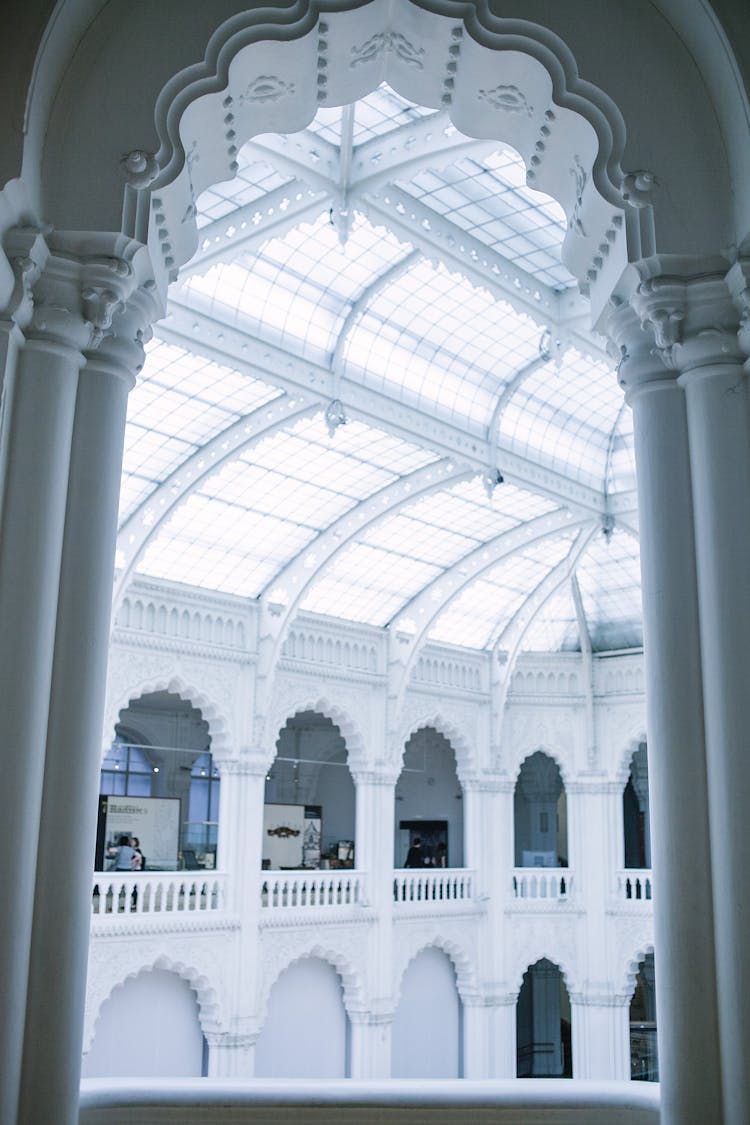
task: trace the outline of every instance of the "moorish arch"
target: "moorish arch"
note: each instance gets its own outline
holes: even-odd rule
[[[269,998],[274,985],[286,970],[299,963],[311,959],[317,959],[331,966],[335,971],[341,983],[345,1009],[348,1014],[364,1009],[364,987],[361,975],[348,956],[331,946],[326,946],[313,940],[301,950],[297,949],[293,955],[284,959],[280,958],[275,961],[272,971],[264,975],[260,985],[260,992],[258,1008],[259,1014],[264,1020],[267,1014]]]
[[[112,995],[140,976],[156,970],[161,970],[174,974],[186,982],[195,995],[198,1006],[201,1027],[204,1033],[221,1030],[221,1008],[217,986],[211,983],[205,974],[195,966],[162,954],[144,960],[142,951],[134,948],[129,958],[132,964],[115,984],[111,984],[111,977],[102,972],[97,974],[98,987],[91,993],[84,1044],[84,1050],[88,1050],[93,1042],[102,1007]]]
[[[187,680],[178,674],[166,673],[152,676],[134,683],[113,686],[105,715],[103,748],[105,753],[111,741],[113,734],[122,714],[132,703],[145,696],[163,692],[178,696],[200,711],[209,728],[212,752],[217,759],[231,756],[234,747],[231,733],[232,725],[224,707],[215,701],[205,688]]]
[[[421,953],[429,949],[437,949],[449,958],[456,975],[456,987],[461,1001],[468,1001],[477,995],[478,987],[477,971],[467,950],[458,942],[444,935],[435,933],[427,940],[421,935],[415,935],[411,941],[405,941],[400,949],[394,968],[394,996],[397,1002],[400,995],[401,983],[408,968]]]

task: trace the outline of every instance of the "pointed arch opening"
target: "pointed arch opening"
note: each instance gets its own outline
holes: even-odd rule
[[[569,1078],[573,1076],[573,1067],[570,1000],[566,983],[558,965],[543,957],[525,972],[516,1007],[517,1041],[517,1078]]]
[[[641,740],[631,756],[628,780],[623,791],[623,820],[625,869],[650,869],[652,865],[651,858],[649,783],[647,743]]]
[[[630,1044],[631,1078],[637,1081],[658,1082],[659,1076],[654,952],[650,950],[639,963],[635,979],[635,987],[630,1003],[629,1013],[630,1023]]]
[[[514,793],[514,842],[515,864],[516,868],[566,868],[568,863],[567,800],[563,779],[558,765],[552,757],[539,749],[525,759],[519,772]]]
[[[348,748],[339,728],[327,715],[309,710],[295,713],[280,731],[276,744],[277,752],[267,774],[265,787],[262,865],[265,870],[355,867],[356,792],[349,766]]]
[[[199,708],[178,693],[170,690],[153,690],[133,699],[121,710],[112,742],[101,763],[99,811],[95,867],[100,871],[115,863],[122,869],[126,859],[133,863],[132,870],[214,869],[217,864],[217,849],[220,777],[218,765],[212,756],[210,727]],[[121,856],[124,838],[137,841],[138,860]]]
[[[463,790],[457,773],[455,752],[450,740],[433,726],[424,726],[411,735],[404,748],[403,765],[395,788],[395,867],[464,867],[464,829]]]
[[[255,1077],[294,1078],[342,1078],[350,1076],[350,1024],[344,1001],[342,981],[334,966],[320,956],[302,957],[286,968],[275,981],[270,991],[265,1020],[255,1048]]]

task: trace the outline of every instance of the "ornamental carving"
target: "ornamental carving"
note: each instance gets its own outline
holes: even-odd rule
[[[469,952],[466,948],[467,937],[475,944],[477,930],[468,930],[464,920],[452,921],[446,918],[426,924],[399,923],[394,935],[393,984],[393,994],[397,1005],[400,998],[404,974],[411,963],[426,949],[435,948],[445,953],[450,959],[455,969],[457,988],[462,1000],[476,996],[479,990],[476,947]]]
[[[159,166],[154,155],[143,150],[136,149],[122,156],[120,164],[124,176],[128,184],[137,189],[145,188],[156,179],[159,171]]]
[[[295,83],[281,80],[278,76],[268,75],[260,75],[250,82],[244,93],[240,95],[239,100],[242,105],[251,104],[267,104],[277,102],[284,97],[295,94]]]
[[[576,230],[582,237],[586,238],[586,232],[581,218],[583,203],[583,196],[588,180],[588,174],[584,168],[579,156],[575,154],[573,165],[570,171],[575,181],[575,202],[573,212],[569,224],[571,228]]]
[[[377,33],[369,38],[359,47],[355,46],[351,48],[351,55],[350,68],[354,70],[356,66],[372,62],[388,54],[392,54],[402,62],[419,70],[424,70],[423,57],[425,53],[425,49],[416,47],[399,32],[389,31]]]
[[[299,960],[316,957],[332,965],[341,979],[347,1012],[366,1009],[364,974],[371,961],[369,946],[369,926],[330,927],[330,932],[324,932],[329,928],[323,922],[312,933],[307,926],[282,931],[265,929],[259,937],[257,968],[258,1005],[257,1010],[261,1022],[265,1022],[270,994],[274,984],[283,971]]]
[[[480,89],[477,96],[479,100],[486,101],[493,109],[532,116],[534,107],[529,104],[525,94],[517,86],[501,84],[490,90]]]
[[[579,919],[575,916],[561,917],[547,914],[534,916],[516,916],[511,919],[509,938],[509,963],[508,982],[517,994],[520,990],[524,973],[540,959],[545,958],[557,966],[564,975],[569,994],[580,991],[583,973],[579,962],[586,944],[580,940]]]

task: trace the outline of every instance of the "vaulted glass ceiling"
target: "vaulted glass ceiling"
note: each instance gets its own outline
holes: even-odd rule
[[[302,135],[257,138],[243,149],[238,176],[205,192],[199,201],[200,249],[172,291],[167,319],[158,328],[130,403],[120,513],[120,564],[135,572],[377,625],[419,630],[422,638],[481,648],[578,649],[584,643],[597,650],[639,646],[641,635],[631,419],[600,341],[586,333],[584,307],[559,256],[567,220],[558,204],[527,187],[521,158],[503,144],[462,138],[442,112],[413,107],[384,86],[354,107],[322,110]]]

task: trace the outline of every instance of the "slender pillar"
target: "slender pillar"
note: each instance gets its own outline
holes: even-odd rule
[[[55,286],[47,281],[18,359],[9,411],[3,422],[4,487],[0,536],[0,702],[3,717],[2,766],[4,781],[4,831],[13,848],[13,862],[3,866],[0,920],[0,995],[3,999],[3,1018],[0,1022],[0,1124],[16,1125],[19,1094],[45,748],[71,443],[78,378],[89,333],[82,320],[62,306],[75,307],[75,293],[69,301],[51,296]]]
[[[651,332],[639,328],[629,308],[619,310],[614,328],[625,349],[618,373],[633,409],[640,520],[641,561],[652,816],[655,945],[665,953],[660,961],[657,997],[663,1125],[718,1125],[722,1120],[713,931],[713,914],[697,585],[685,400],[673,374],[654,356]]]
[[[261,894],[263,875],[261,868],[263,813],[265,781],[272,755],[258,748],[244,751],[239,758],[220,760],[219,765],[221,777],[218,852],[220,869],[227,874],[227,909],[239,916],[240,929],[234,955],[234,1014],[228,1035],[240,1046],[233,1050],[232,1075],[250,1077],[255,1071],[255,1044],[259,1031],[256,1011],[259,931],[262,920]],[[242,1045],[248,1039],[252,1041],[246,1050]]]
[[[349,1013],[350,1047],[350,1078],[362,1080],[391,1078],[391,1055],[393,1012],[364,1012],[358,1011]]]
[[[96,812],[122,452],[128,393],[143,362],[143,349],[130,318],[125,318],[122,337],[107,337],[97,351],[90,353],[78,380],[67,495],[47,733],[27,1005],[20,1116],[26,1122],[77,1122],[91,896],[91,872],[96,828]]]
[[[750,695],[747,672],[747,651],[750,632],[750,439],[749,388],[736,335],[715,331],[693,335],[675,349],[687,402],[698,571],[714,890],[714,916],[724,1097],[725,1125],[745,1125],[750,1119],[750,1078],[747,1061],[750,1050],[750,834],[747,823],[750,806]],[[660,955],[657,975],[660,979],[665,959]]]
[[[257,1035],[240,1035],[227,1032],[207,1032],[205,1036],[208,1046],[208,1078],[226,1078],[245,1077],[253,1073],[253,1057]]]
[[[393,886],[395,795],[396,777],[391,773],[357,771],[355,772],[356,794],[356,841],[357,869],[366,873],[369,904],[375,915],[376,924],[371,928],[369,938],[371,1010],[372,1030],[361,1029],[356,1033],[360,1038],[368,1034],[373,1042],[387,1036],[387,1047],[378,1047],[378,1061],[371,1065],[386,1068],[373,1078],[390,1076],[390,1039],[393,1014],[393,942],[397,939],[394,933]]]

